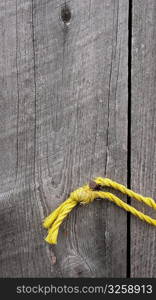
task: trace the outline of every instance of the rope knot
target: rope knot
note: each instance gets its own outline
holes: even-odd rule
[[[60,226],[64,220],[72,210],[78,203],[85,204],[89,204],[95,199],[101,198],[102,199],[107,199],[113,202],[120,207],[152,225],[156,226],[156,220],[144,214],[136,209],[132,206],[124,202],[114,194],[103,190],[100,188],[106,187],[110,187],[119,191],[126,195],[146,204],[156,210],[156,202],[151,198],[144,197],[141,195],[129,189],[122,185],[107,178],[98,177],[91,181],[89,185],[85,185],[72,192],[67,200],[64,202],[49,215],[44,221],[43,226],[48,230],[48,234],[45,239],[48,243],[53,244],[57,243],[58,232]]]
[[[84,204],[88,204],[92,202],[93,201],[95,197],[94,196],[94,192],[87,186],[83,186],[85,187],[81,187],[77,189],[70,194],[70,199],[72,199],[72,201],[76,201],[78,203]]]

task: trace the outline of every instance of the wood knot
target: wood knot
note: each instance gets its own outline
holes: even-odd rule
[[[99,190],[100,188],[99,183],[98,185],[95,181],[91,180],[89,183],[89,185],[90,189],[95,190]]]
[[[63,22],[67,25],[71,24],[70,23],[71,17],[71,13],[70,8],[66,5],[62,7],[61,10],[61,18]]]

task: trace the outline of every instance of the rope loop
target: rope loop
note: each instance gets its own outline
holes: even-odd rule
[[[59,230],[60,226],[64,220],[75,206],[80,203],[81,204],[88,204],[92,202],[97,198],[110,200],[118,206],[131,213],[142,220],[156,227],[156,220],[146,215],[120,199],[117,196],[110,192],[104,191],[104,188],[107,187],[112,188],[126,195],[146,204],[156,210],[156,202],[151,198],[143,196],[112,180],[108,178],[97,177],[87,185],[82,186],[71,193],[68,199],[64,202],[45,219],[43,225],[48,230],[48,234],[45,240],[50,244],[56,244]]]

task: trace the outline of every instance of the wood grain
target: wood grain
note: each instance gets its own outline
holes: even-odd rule
[[[0,246],[0,277],[30,277],[51,276],[52,270],[52,265],[49,260],[43,239],[43,231],[41,227],[41,215],[39,207],[40,201],[37,192],[37,186],[35,177],[36,137],[36,122],[35,105],[36,101],[35,90],[34,63],[34,57],[32,31],[32,1],[0,1],[0,37],[2,47],[0,47],[0,83],[1,87],[0,104],[1,102],[0,117],[1,122],[0,131],[0,237],[1,241]]]
[[[156,179],[156,147],[155,149],[156,131],[155,115],[156,109],[156,86],[155,82],[156,76],[156,54],[155,50],[156,46],[156,2],[153,0],[134,1],[133,2],[133,14],[132,61],[132,124],[131,147],[132,188],[145,195],[150,196],[156,199],[156,189],[155,185]],[[131,277],[156,277],[156,233],[155,228],[133,217],[131,219]],[[146,207],[133,201],[132,204],[134,205],[142,211],[156,218],[154,212]]]
[[[42,202],[45,207],[45,216],[65,199],[72,190],[88,181],[92,177],[99,175],[108,176],[126,183],[127,175],[126,164],[127,158],[127,29],[128,1],[75,1],[68,2],[71,13],[71,20],[68,26],[59,19],[61,7],[56,5],[54,1],[48,1],[46,5],[42,5],[42,1],[37,1],[34,10],[35,47],[36,67],[37,119],[38,125],[37,136],[38,158],[37,168]],[[54,251],[62,276],[77,277],[126,276],[126,221],[127,217],[125,213],[111,204],[103,201],[97,201],[88,207],[77,207],[65,222],[60,231],[58,245],[49,249]]]
[[[128,44],[128,0],[91,0],[81,1],[72,0],[67,3],[71,12],[70,24],[65,24],[61,18],[61,11],[64,1],[21,0],[1,0],[0,7],[0,37],[3,45],[0,49],[0,78],[1,90],[0,101],[1,105],[0,114],[1,124],[0,131],[0,236],[2,241],[0,245],[0,276],[5,277],[44,277],[126,277],[127,263],[126,259],[127,249],[127,217],[126,213],[109,202],[97,200],[87,207],[78,206],[60,228],[58,246],[49,246],[43,240],[44,234],[41,225],[42,219],[68,196],[71,191],[96,176],[107,176],[126,184],[127,178],[127,84],[128,68],[127,64]]]

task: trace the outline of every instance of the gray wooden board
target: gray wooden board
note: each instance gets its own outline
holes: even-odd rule
[[[131,156],[132,188],[141,193],[147,196],[150,196],[156,199],[156,150],[155,146],[156,136],[156,124],[155,120],[156,106],[156,37],[156,0],[133,0],[133,16],[132,51],[132,125],[131,148]],[[156,277],[156,233],[155,228],[133,217],[131,219],[131,277]],[[132,201],[132,204],[147,214],[155,218],[155,212],[143,205]]]
[[[98,200],[87,207],[77,206],[61,227],[57,246],[50,246],[43,241],[46,231],[41,226],[43,218],[65,200],[71,191],[83,184],[95,176],[107,176],[125,184],[127,180],[127,110],[128,98],[127,94],[128,54],[128,0],[91,0],[81,1],[72,0],[68,2],[71,13],[71,20],[68,26],[63,23],[60,16],[63,1],[33,0],[0,0],[0,38],[1,42],[0,53],[0,205],[0,277],[7,277],[102,277],[126,277],[127,229],[127,213],[106,200]]]

